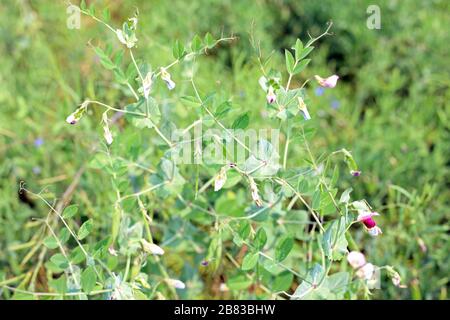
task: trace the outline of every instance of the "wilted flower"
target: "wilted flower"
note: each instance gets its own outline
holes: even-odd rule
[[[276,96],[274,92],[274,89],[271,85],[268,89],[268,91],[266,97],[267,102],[270,104],[274,103],[276,100]]]
[[[176,83],[171,80],[171,75],[167,72],[165,68],[161,68],[161,78],[166,84],[168,89],[170,90],[174,89],[176,85],[174,84]]]
[[[108,123],[107,113],[105,112],[103,115],[103,123],[104,123],[103,127],[104,133],[104,137],[108,145],[110,145],[113,141],[112,133],[111,132],[109,128]]]
[[[175,279],[167,279],[167,283],[171,286],[177,289],[185,289],[186,285],[182,281]]]
[[[152,85],[153,81],[153,74],[150,72],[149,71],[143,80],[143,92],[145,99],[148,99]]]
[[[262,207],[262,203],[257,186],[257,185],[253,178],[249,176],[250,187],[251,191],[251,195],[253,200],[258,207]]]
[[[149,242],[144,239],[141,239],[141,243],[142,247],[145,252],[150,253],[154,255],[162,255],[164,254],[164,250],[156,244],[152,243]]]
[[[87,109],[88,104],[89,106],[89,101],[84,101],[79,108],[78,108],[71,114],[66,118],[66,122],[73,125],[77,123],[81,118]]]
[[[219,191],[223,186],[226,182],[227,178],[226,169],[226,167],[222,167],[219,172],[215,179],[214,190],[215,191]]]
[[[373,236],[377,236],[380,234],[382,234],[382,230],[377,226],[375,221],[372,217],[380,215],[376,212],[364,211],[360,211],[360,212],[357,218],[357,221],[362,222],[365,226],[369,234]]]
[[[336,85],[339,78],[339,76],[335,75],[333,75],[327,78],[323,78],[317,75],[315,75],[315,78],[316,80],[319,84],[320,85],[325,88],[334,88]]]
[[[400,275],[394,268],[390,266],[386,266],[387,273],[389,277],[390,277],[393,284],[397,287],[402,288],[406,288],[406,285],[402,285],[401,282],[401,277]]]
[[[310,120],[311,118],[306,105],[304,101],[301,97],[298,97],[298,106],[303,115],[304,119],[306,120]]]

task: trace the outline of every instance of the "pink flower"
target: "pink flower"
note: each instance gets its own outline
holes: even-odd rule
[[[333,75],[327,78],[323,78],[317,75],[315,75],[315,79],[316,79],[320,86],[327,88],[334,88],[336,85],[339,78],[339,76],[335,75]]]
[[[372,218],[379,215],[377,212],[363,211],[357,216],[357,221],[362,222],[366,228],[369,234],[373,236],[377,236],[380,234],[382,234],[382,230],[376,225],[376,221]]]
[[[274,103],[276,100],[276,96],[274,92],[274,90],[272,86],[271,85],[268,89],[268,92],[266,96],[267,102],[270,104]]]
[[[352,267],[352,268],[356,269],[360,268],[366,264],[366,260],[364,254],[360,253],[362,252],[354,251],[352,251],[348,254],[347,259],[347,260]]]

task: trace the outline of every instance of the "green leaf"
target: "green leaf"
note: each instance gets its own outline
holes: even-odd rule
[[[66,269],[69,265],[68,261],[61,253],[57,253],[50,258],[50,261],[54,263],[58,268],[62,269]]]
[[[241,115],[234,121],[232,125],[232,129],[236,130],[239,129],[245,129],[249,124],[249,117],[248,112]]]
[[[344,203],[347,204],[349,202],[350,198],[350,193],[354,190],[351,188],[346,189],[343,193],[342,193],[339,201],[340,203]]]
[[[43,243],[47,248],[52,249],[56,249],[58,247],[58,243],[54,236],[52,235],[47,237],[46,237],[43,242]]]
[[[50,286],[58,292],[58,293],[63,294],[67,292],[67,279],[65,274],[64,274],[59,277],[60,278],[50,280],[49,283]]]
[[[78,232],[77,236],[79,240],[81,240],[88,236],[91,231],[92,231],[93,227],[93,223],[92,219],[90,219],[83,223]]]
[[[267,241],[267,236],[266,232],[264,228],[260,227],[257,231],[254,239],[253,244],[256,250],[262,250]]]
[[[175,59],[180,60],[185,54],[185,49],[183,44],[181,44],[177,39],[174,43],[173,48],[173,55]]]
[[[191,45],[191,49],[194,53],[195,52],[199,51],[202,47],[202,42],[201,38],[197,35],[196,34],[192,40]]]
[[[184,96],[180,98],[183,104],[189,107],[197,107],[201,105],[201,104],[197,98],[193,96]]]
[[[320,208],[321,193],[320,190],[316,190],[313,195],[312,202],[312,209],[317,210]]]
[[[65,208],[62,214],[62,217],[66,219],[73,217],[78,211],[78,205],[70,205]]]
[[[299,56],[297,60],[301,60],[305,58],[305,57],[309,55],[309,54],[314,48],[313,46],[309,46],[311,47],[304,48]]]
[[[97,276],[94,267],[90,266],[83,271],[81,275],[81,286],[84,292],[86,293],[90,293],[94,288],[96,284]]]
[[[254,253],[250,252],[243,258],[241,269],[244,271],[253,269],[256,265],[258,261],[259,255],[258,253]]]
[[[276,245],[275,252],[275,257],[276,261],[280,262],[284,260],[289,254],[293,247],[294,243],[293,239],[290,235],[286,235],[281,238],[278,241]]]
[[[289,50],[285,49],[285,53],[286,67],[289,74],[293,74],[295,62],[294,58],[292,54]]]
[[[272,291],[276,292],[289,290],[290,287],[294,278],[293,274],[289,271],[284,271],[275,277],[272,287]]]
[[[235,276],[228,279],[227,283],[227,287],[231,290],[243,290],[249,287],[253,282],[253,280],[246,277],[246,274],[242,273],[240,273]]]
[[[246,221],[245,221],[241,223],[238,232],[239,236],[244,240],[248,238],[250,234],[251,228],[250,223]]]
[[[204,41],[206,45],[209,49],[213,48],[215,45],[215,41],[211,34],[208,32],[205,36]]]
[[[307,59],[300,61],[294,68],[292,74],[297,74],[304,70],[306,66],[310,63],[311,59]]]
[[[293,49],[295,50],[295,57],[296,61],[297,61],[301,60],[300,56],[303,50],[303,44],[301,40],[297,38],[296,43]]]

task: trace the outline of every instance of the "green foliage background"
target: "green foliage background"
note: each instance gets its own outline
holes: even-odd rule
[[[342,76],[338,86],[319,97],[314,94],[316,87],[312,82],[308,89],[310,110],[317,132],[310,144],[315,155],[344,148],[351,150],[363,173],[355,184],[350,176],[339,181],[342,190],[352,185],[355,197],[370,199],[372,205],[382,216],[377,220],[385,233],[378,239],[369,239],[362,230],[355,230],[354,238],[373,264],[396,266],[408,288],[402,289],[392,286],[388,279],[383,279],[382,290],[373,290],[373,299],[447,299],[448,274],[449,160],[449,83],[448,49],[449,37],[449,1],[376,1],[381,8],[382,30],[369,30],[366,26],[366,7],[374,1],[275,1],[220,1],[204,0],[197,1],[95,1],[96,8],[110,8],[113,25],[119,26],[139,7],[138,56],[156,67],[172,62],[172,43],[176,39],[186,43],[196,34],[212,33],[215,37],[235,35],[239,40],[221,45],[201,60],[195,81],[201,90],[216,90],[219,95],[231,94],[233,99],[232,119],[246,110],[250,112],[253,127],[266,127],[268,123],[262,119],[265,97],[258,85],[259,69],[252,58],[251,35],[260,42],[262,51],[267,54],[274,50],[274,60],[281,66],[284,62],[283,49],[291,46],[297,38],[304,39],[322,33],[328,20],[333,20],[332,36],[323,37],[316,45],[311,64],[293,83],[298,86],[315,74],[326,75],[334,72]],[[41,195],[50,202],[62,196],[80,168],[85,168],[71,202],[79,205],[81,214],[74,223],[79,225],[89,218],[96,222],[88,241],[93,244],[108,235],[114,197],[108,173],[93,168],[91,160],[103,143],[99,115],[84,118],[76,127],[68,126],[64,120],[86,97],[116,105],[125,105],[133,99],[125,89],[112,85],[112,73],[103,68],[87,43],[104,46],[106,42],[114,42],[113,35],[87,17],[83,17],[80,31],[66,28],[66,3],[57,1],[2,1],[0,5],[0,106],[0,285],[10,278],[19,277],[18,286],[39,258],[30,242],[37,229],[33,217],[44,218],[49,208],[36,198],[34,209],[19,200],[17,194],[19,181],[24,180],[31,191],[45,190]],[[195,216],[187,226],[179,216],[181,209],[170,201],[158,209],[157,223],[164,225],[156,231],[156,237],[166,241],[180,227],[187,228],[184,238],[177,239],[163,260],[166,265],[189,281],[194,289],[179,294],[184,298],[254,298],[254,293],[244,290],[227,295],[212,289],[216,280],[204,278],[199,256],[191,253],[193,243],[204,249],[208,247],[208,235],[196,227]],[[125,126],[113,146],[115,154],[128,154],[129,158],[145,166],[155,168],[162,153],[151,130],[137,134],[135,127]],[[177,99],[169,100],[162,108],[162,114],[183,127],[195,120],[191,111]],[[301,165],[304,155],[303,148],[293,146],[288,161]],[[244,204],[240,190],[229,196],[236,200],[237,211]],[[131,170],[135,184],[140,185],[145,178],[140,172]],[[182,79],[186,69],[179,67],[172,71],[173,79]],[[43,290],[47,287],[45,271],[34,289]],[[289,259],[291,265],[300,264],[304,256],[300,253]],[[176,89],[187,93],[188,84],[180,80]],[[201,181],[206,182],[214,173],[201,171]],[[11,292],[0,287],[1,298],[10,298]],[[217,196],[211,191],[210,202],[217,207]],[[158,86],[157,93],[167,98],[168,93]],[[44,139],[41,146],[34,145],[37,138]],[[111,261],[111,265],[123,265],[125,261]]]

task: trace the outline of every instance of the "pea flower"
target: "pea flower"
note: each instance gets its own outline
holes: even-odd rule
[[[185,289],[186,287],[185,283],[179,280],[175,279],[167,279],[167,283],[171,286],[177,289]]]
[[[44,139],[40,137],[36,139],[35,138],[34,144],[36,148],[37,148],[41,147],[44,143]]]
[[[324,92],[324,88],[322,87],[317,87],[315,90],[315,95],[318,96],[322,96]]]
[[[134,32],[130,33],[127,33],[122,30],[118,29],[116,29],[116,34],[118,38],[121,43],[127,46],[127,48],[131,48],[134,47],[138,40],[135,35]]]
[[[171,80],[171,75],[167,72],[165,68],[161,68],[161,78],[166,84],[168,89],[170,90],[174,89],[176,85],[174,81]]]
[[[162,255],[165,253],[163,249],[157,245],[149,242],[144,239],[141,239],[141,243],[142,247],[145,252],[150,253],[154,255]]]
[[[365,211],[360,211],[360,212],[357,218],[357,221],[362,222],[366,228],[369,234],[373,236],[377,236],[380,234],[382,234],[382,230],[377,226],[375,220],[372,218],[375,216],[379,216],[379,213],[375,212]]]
[[[351,170],[350,173],[352,176],[357,177],[361,175],[361,171],[357,170]]]
[[[253,200],[258,207],[260,207],[262,206],[262,202],[260,197],[257,185],[253,178],[249,176],[249,180],[251,192],[251,195]]]
[[[310,114],[309,113],[306,105],[303,99],[304,98],[298,97],[298,106],[303,115],[303,116],[305,120],[310,120],[311,118]]]
[[[406,285],[402,285],[401,282],[401,277],[399,273],[392,267],[390,266],[386,266],[386,270],[388,275],[391,279],[391,280],[394,285],[395,286],[401,288],[406,288]]]
[[[375,266],[371,263],[367,263],[366,260],[365,256],[361,252],[355,251],[351,251],[347,256],[347,260],[351,266],[352,268],[356,270],[356,276],[359,278],[366,280],[372,280],[375,274]]]
[[[109,128],[108,123],[107,113],[105,112],[103,115],[102,120],[104,124],[103,126],[104,132],[104,137],[108,145],[112,144],[113,140],[112,134]]]
[[[267,102],[270,104],[274,103],[276,100],[276,96],[274,92],[274,89],[271,85],[268,89],[268,91],[266,97]]]
[[[148,99],[153,82],[153,74],[150,72],[149,71],[143,80],[143,91],[145,99]]]
[[[81,118],[87,109],[88,104],[89,106],[89,101],[84,101],[79,108],[78,108],[71,114],[66,118],[66,122],[72,125],[75,125]]]
[[[227,178],[226,171],[226,167],[222,167],[215,179],[214,190],[214,191],[218,191],[223,187],[226,182]]]
[[[326,78],[323,78],[317,75],[315,75],[315,78],[319,85],[325,88],[334,88],[336,85],[339,78],[339,76],[335,75],[330,76]]]

